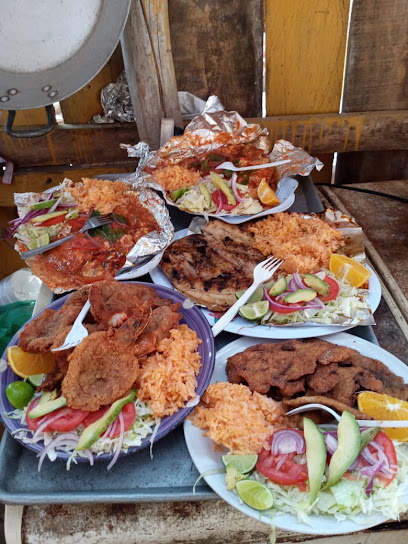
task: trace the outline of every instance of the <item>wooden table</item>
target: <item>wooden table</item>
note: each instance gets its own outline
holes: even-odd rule
[[[116,544],[120,542],[143,544],[217,544],[233,542],[237,544],[268,544],[270,529],[267,525],[247,517],[220,500],[210,500],[201,502],[94,505],[58,505],[21,507],[17,506],[6,506],[5,519],[5,531],[7,544],[50,544],[59,543]],[[366,250],[370,261],[382,281],[383,299],[375,315],[377,324],[375,330],[380,345],[408,364],[408,278],[407,274],[408,242],[408,205],[381,197],[339,189],[333,186],[319,188],[324,203],[352,214],[362,226],[366,236]],[[318,541],[322,544],[405,544],[408,540],[408,515],[404,515],[399,522],[390,522],[369,530],[348,535],[327,537],[317,537],[277,530],[277,543],[314,542]],[[396,194],[408,198],[408,181],[361,184],[357,187]]]

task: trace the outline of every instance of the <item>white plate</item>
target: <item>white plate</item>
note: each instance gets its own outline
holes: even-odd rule
[[[284,211],[290,208],[293,204],[295,200],[295,192],[298,186],[297,180],[287,177],[279,181],[276,193],[281,203],[277,206],[265,210],[256,214],[250,215],[224,215],[206,214],[210,217],[214,217],[230,224],[239,224],[267,215]],[[166,203],[179,209],[180,209],[174,202],[167,198],[166,199]],[[195,213],[191,213],[183,209],[181,211],[194,215],[205,215],[203,214]]]
[[[297,325],[284,326],[248,325],[248,321],[238,315],[224,330],[231,333],[258,338],[285,339],[297,339],[328,335],[348,330],[358,325],[349,325],[345,326],[337,325],[321,325],[317,324],[303,325],[295,326]],[[373,314],[377,308],[381,299],[381,286],[378,278],[372,269],[368,267],[372,274],[369,280],[369,291],[367,299],[369,305]],[[159,266],[149,271],[153,283],[166,287],[173,288],[170,282]],[[215,318],[211,315],[211,311],[203,307],[201,309],[205,316],[211,327],[215,324]],[[174,240],[178,240],[190,234],[186,228],[175,233]]]
[[[204,436],[199,428],[192,425],[191,421],[185,420],[184,425],[185,440],[192,459],[199,473],[203,475],[208,485],[223,499],[238,510],[257,520],[270,524],[270,518],[240,502],[238,496],[233,492],[226,489],[225,474],[219,474],[205,475],[207,471],[224,468],[220,452],[215,451],[213,441]],[[387,520],[380,514],[368,517],[361,514],[357,516],[358,524],[350,520],[338,522],[331,516],[310,516],[311,526],[304,523],[299,522],[295,516],[290,514],[277,514],[274,518],[275,526],[281,529],[309,534],[324,535],[332,535],[348,533],[363,530],[381,523]],[[325,339],[331,343],[355,349],[365,356],[377,359],[384,363],[392,372],[402,377],[408,383],[408,367],[396,357],[378,346],[360,338],[344,333],[340,333]],[[224,347],[217,353],[214,371],[211,382],[227,381],[225,369],[226,362],[229,357],[244,350],[253,345],[258,344],[259,340],[252,338],[241,338]],[[408,502],[408,495],[403,499]],[[271,339],[265,342],[276,342]]]

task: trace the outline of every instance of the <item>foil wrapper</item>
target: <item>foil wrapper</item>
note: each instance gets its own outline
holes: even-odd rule
[[[324,167],[323,163],[317,158],[311,157],[306,151],[299,147],[295,147],[292,143],[285,140],[278,140],[274,145],[273,149],[270,155],[272,160],[277,160],[290,159],[290,162],[276,167],[278,175],[278,179],[295,175],[308,176],[313,170],[315,168],[319,171]]]
[[[121,280],[136,278],[141,276],[148,272],[157,265],[161,258],[164,249],[171,243],[174,233],[174,228],[171,222],[167,208],[162,198],[152,190],[139,184],[133,184],[131,179],[127,177],[120,177],[114,176],[115,180],[122,181],[128,183],[137,196],[140,202],[153,216],[157,223],[161,227],[161,231],[153,231],[140,238],[127,255],[125,266],[115,275]],[[14,199],[19,218],[24,215],[24,208],[47,197],[51,193],[55,191],[63,191],[69,186],[74,184],[71,180],[65,179],[62,183],[41,193],[14,193]],[[66,290],[57,288],[53,291],[58,294],[66,292]],[[99,176],[109,180],[110,176]],[[15,250],[19,251],[16,243]]]

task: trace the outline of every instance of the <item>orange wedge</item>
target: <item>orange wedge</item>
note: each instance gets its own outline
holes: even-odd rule
[[[363,392],[358,394],[357,400],[358,408],[360,411],[378,420],[408,420],[408,402],[383,394],[371,392]],[[404,442],[408,442],[408,428],[402,428],[388,429],[382,429],[390,438]]]
[[[26,379],[30,376],[38,374],[47,374],[51,372],[55,365],[55,359],[54,354],[50,352],[44,353],[27,353],[17,346],[12,346],[7,349],[8,362],[14,373],[23,378]]]
[[[258,197],[261,202],[266,205],[271,206],[276,206],[280,204],[280,201],[275,192],[271,188],[265,180],[266,179],[262,179],[258,187]]]
[[[339,278],[339,279],[347,281],[351,286],[358,288],[365,284],[371,275],[371,271],[353,259],[343,255],[337,254],[331,254],[329,265],[329,270]]]

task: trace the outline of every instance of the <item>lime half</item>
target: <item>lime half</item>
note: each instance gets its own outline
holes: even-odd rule
[[[243,305],[239,310],[240,315],[246,319],[252,321],[259,319],[263,317],[268,313],[269,309],[269,301],[261,301],[255,303]]]
[[[257,288],[248,301],[248,304],[253,303],[259,302],[263,300],[263,289],[261,288]],[[245,290],[241,291],[239,291],[235,293],[236,298],[238,299],[247,291]]]
[[[233,465],[241,474],[246,474],[250,472],[254,469],[258,459],[258,455],[222,455],[222,461],[226,467]]]
[[[243,501],[246,504],[252,508],[261,511],[271,509],[274,503],[273,496],[270,490],[263,484],[253,480],[241,480],[236,483],[236,488],[239,496]]]
[[[20,409],[24,408],[30,401],[33,397],[35,392],[34,388],[28,383],[23,381],[16,381],[7,385],[5,392],[7,397],[9,401],[15,408]]]
[[[41,385],[46,375],[47,374],[35,374],[37,375],[32,375],[28,377],[28,382],[33,386],[36,388]]]
[[[48,233],[46,233],[31,241],[27,246],[30,250],[35,249],[39,247],[41,247],[50,243],[50,237]]]

